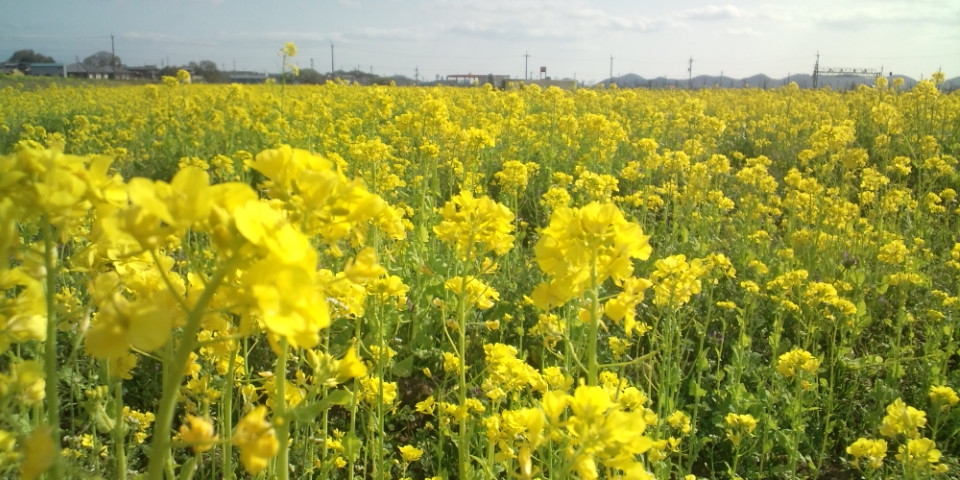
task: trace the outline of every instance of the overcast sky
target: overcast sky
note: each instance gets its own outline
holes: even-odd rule
[[[819,51],[821,66],[875,68],[920,79],[942,67],[948,78],[960,75],[960,0],[818,0],[721,2],[705,0],[654,1],[650,0],[37,0],[0,0],[0,61],[17,49],[33,49],[66,64],[110,47],[113,34],[116,52],[127,66],[178,64],[213,59],[221,68],[275,72],[280,68],[279,48],[288,40],[296,43],[300,52],[294,60],[302,69],[331,70],[331,42],[335,69],[360,69],[382,75],[400,74],[430,80],[450,74],[501,74],[523,78],[525,69],[537,76],[542,65],[553,78],[574,78],[591,83],[608,78],[612,67],[614,76],[634,73],[647,77],[687,78],[688,60],[693,57],[692,73],[743,78],[760,72],[776,78],[798,73],[811,73]]]

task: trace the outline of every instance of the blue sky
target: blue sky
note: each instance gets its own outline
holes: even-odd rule
[[[776,78],[798,73],[810,73],[819,51],[822,66],[867,67],[919,78],[942,68],[949,78],[960,75],[960,0],[822,0],[717,2],[702,0],[655,1],[601,0],[219,0],[0,0],[0,57],[7,58],[14,50],[30,48],[66,63],[109,48],[113,33],[118,56],[128,65],[184,64],[190,61],[214,60],[221,68],[276,72],[281,64],[277,52],[286,41],[295,41],[300,51],[294,62],[326,73],[331,67],[331,42],[335,69],[361,69],[383,75],[400,74],[428,79],[451,74],[504,74],[522,78],[525,68],[537,75],[542,65],[550,76],[594,82],[608,78],[612,64],[613,75],[635,73],[647,77],[686,78],[689,58],[693,58],[693,75],[706,74],[743,78],[761,72]]]

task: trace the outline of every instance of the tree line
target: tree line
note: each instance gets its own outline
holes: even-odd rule
[[[289,71],[284,73],[286,83],[321,84],[334,78],[343,78],[363,84],[386,84],[390,79],[360,71],[338,71],[335,75],[323,74],[311,68],[299,69],[299,74],[295,76]],[[158,70],[159,76],[176,76],[176,71],[183,69],[189,71],[195,77],[201,77],[205,83],[227,83],[231,82],[229,73],[220,70],[215,62],[207,60],[200,61],[192,61],[185,65],[179,66],[166,66]],[[23,70],[31,64],[40,63],[56,63],[55,59],[30,49],[16,50],[6,62],[24,66]],[[121,58],[107,51],[99,51],[84,58],[80,63],[86,66],[98,68],[109,67],[118,67],[122,65]]]

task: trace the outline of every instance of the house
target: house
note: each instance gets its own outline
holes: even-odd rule
[[[461,86],[480,85],[489,83],[494,86],[499,85],[509,80],[510,76],[508,75],[484,74],[471,74],[455,74],[446,76],[446,81],[451,84]]]
[[[246,84],[262,84],[269,78],[267,74],[247,71],[234,71],[229,73],[229,80],[231,83]]]
[[[130,74],[131,78],[144,80],[155,81],[159,80],[160,76],[160,69],[154,65],[145,65],[147,66],[135,67],[124,67],[126,71]]]
[[[132,72],[122,65],[115,68],[110,66],[102,66],[104,67],[86,65],[78,62],[66,66],[66,76],[72,78],[91,79],[100,80],[105,79],[130,80],[133,76]]]
[[[34,76],[59,77],[66,77],[66,65],[58,63],[31,63],[21,62],[19,63],[5,63],[2,67],[2,72],[8,74],[13,73],[14,70],[18,70],[25,75]]]

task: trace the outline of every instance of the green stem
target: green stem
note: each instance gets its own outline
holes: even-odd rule
[[[321,430],[323,437],[323,441],[321,449],[320,464],[322,469],[321,473],[322,477],[326,475],[328,467],[329,442],[328,438],[329,434],[329,409],[324,409],[323,414],[322,412]],[[330,336],[329,329],[324,330],[323,345],[323,352],[330,352],[329,343]],[[328,392],[327,387],[321,387],[321,398],[325,398]]]
[[[462,286],[458,295],[457,314],[458,336],[458,354],[460,361],[458,376],[458,400],[459,408],[465,409],[467,388],[466,379],[466,332],[466,277],[461,277]],[[459,420],[458,441],[459,479],[469,479],[469,456],[466,414],[462,414]]]
[[[200,459],[201,455],[200,453],[194,453],[194,455],[190,457],[181,469],[180,480],[192,480],[197,470],[197,465]]]
[[[115,424],[112,432],[115,449],[118,473],[116,478],[123,480],[127,478],[127,462],[125,452],[125,440],[126,428],[123,416],[123,388],[122,381],[118,378],[112,382],[114,385],[114,412]]]
[[[822,434],[820,450],[816,462],[816,470],[813,474],[814,478],[818,477],[827,454],[827,447],[828,439],[833,438],[832,432],[833,428],[833,415],[835,407],[835,391],[838,387],[836,383],[836,366],[840,361],[839,356],[846,346],[846,335],[842,332],[838,326],[833,327],[834,334],[831,345],[836,346],[831,349],[831,354],[829,370],[829,380],[825,402],[825,414],[823,424],[824,429]]]
[[[228,369],[223,390],[223,400],[221,403],[221,412],[220,417],[221,431],[222,437],[228,439],[232,438],[232,409],[236,362],[236,352],[232,350],[230,352],[231,357],[228,363]],[[235,473],[232,467],[232,441],[223,442],[223,453],[221,461],[221,477],[225,479],[231,479],[235,478]]]
[[[285,336],[279,339],[279,354],[275,369],[274,377],[276,389],[274,420],[279,446],[276,463],[276,478],[280,480],[289,480],[289,421],[286,417],[285,381],[288,350],[288,340]]]
[[[162,480],[170,457],[171,437],[171,427],[178,397],[179,389],[190,354],[197,345],[197,337],[203,316],[209,303],[229,272],[233,270],[234,259],[229,259],[223,267],[216,271],[193,308],[189,313],[178,345],[163,381],[162,395],[158,409],[150,451],[150,458],[148,466],[148,480]]]
[[[371,439],[373,442],[375,452],[383,452],[383,437],[381,433],[386,431],[384,422],[385,422],[383,393],[385,378],[385,357],[387,357],[387,345],[384,338],[384,314],[381,303],[377,300],[377,304],[374,310],[377,323],[377,342],[379,350],[377,357],[378,399],[375,410],[376,412],[376,424],[377,428],[376,433]],[[390,470],[387,461],[388,455],[375,455],[376,461],[374,468],[374,477],[377,478]]]
[[[596,256],[592,262],[591,273],[590,308],[590,322],[587,327],[588,328],[587,351],[586,355],[587,359],[587,385],[592,386],[598,385],[598,376],[597,345],[599,333],[599,323],[600,319],[599,306],[599,288],[597,277]]]
[[[59,372],[57,362],[57,343],[58,321],[56,311],[56,301],[57,281],[54,236],[53,226],[43,221],[44,257],[46,277],[45,295],[47,315],[47,335],[44,348],[45,396],[47,423],[53,443],[52,448],[54,452],[60,452],[62,448],[60,430],[60,419]],[[49,470],[49,478],[58,479],[63,477],[63,463],[58,453]]]
[[[792,402],[791,422],[792,432],[791,440],[792,444],[789,453],[789,472],[794,476],[791,478],[796,478],[799,460],[800,441],[804,425],[802,421],[803,409],[802,404],[803,386],[803,382],[798,373],[797,377],[794,381],[796,388],[794,394],[795,396]]]
[[[359,404],[357,394],[360,390],[360,383],[358,378],[353,378],[352,392],[354,393],[351,397],[349,431],[346,440],[348,459],[348,479],[353,480],[355,475],[355,466],[357,454],[354,446],[360,442],[356,442],[356,430],[357,410]],[[362,319],[355,320],[354,341],[361,345],[361,323]]]

